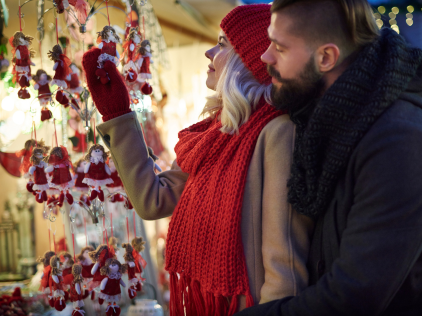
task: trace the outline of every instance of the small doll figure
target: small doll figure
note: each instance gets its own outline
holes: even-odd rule
[[[135,237],[132,241],[131,243],[133,248],[132,255],[134,259],[135,265],[135,274],[139,281],[137,285],[136,284],[136,288],[137,292],[142,290],[142,285],[145,280],[142,276],[143,268],[144,270],[147,264],[147,263],[140,254],[145,248],[144,244],[145,246],[146,242],[142,240],[144,239],[141,237]]]
[[[120,39],[113,27],[109,26],[105,26],[102,31],[97,33],[98,34],[97,43],[99,43],[98,49],[101,49],[101,53],[98,59],[98,69],[96,70],[96,74],[100,79],[102,84],[107,84],[110,80],[108,77],[107,73],[103,68],[104,63],[111,62],[117,66],[119,63],[119,54],[115,45],[120,42]]]
[[[84,158],[80,158],[74,165],[74,174],[73,178],[75,183],[74,188],[81,193],[80,200],[84,202],[89,207],[91,203],[88,196],[87,195],[89,191],[89,186],[85,183],[81,182],[85,179],[85,174],[84,170],[87,163]]]
[[[125,283],[121,279],[122,273],[126,272],[126,265],[122,265],[117,259],[113,258],[106,259],[105,265],[101,269],[101,275],[105,276],[101,283],[100,287],[101,291],[99,295],[99,300],[100,306],[104,301],[108,302],[108,306],[106,310],[106,316],[119,316],[121,311],[120,307],[116,304],[121,300],[121,290],[120,285],[126,287]]]
[[[20,89],[18,92],[18,97],[22,99],[26,99],[30,98],[30,95],[26,88],[29,87],[29,82],[31,79],[31,66],[36,66],[31,60],[35,55],[35,50],[29,47],[32,43],[33,37],[29,36],[25,36],[25,34],[21,32],[15,32],[14,36],[9,39],[10,44],[13,48],[12,53],[14,56],[13,61],[14,65],[12,73],[14,74],[14,82],[19,82]]]
[[[62,260],[62,274],[63,278],[72,273],[72,267],[75,262],[74,263],[73,257],[70,253],[66,252],[62,252],[60,255],[60,259]]]
[[[79,94],[83,91],[83,87],[80,84],[80,78],[79,80],[80,75],[80,71],[78,67],[73,63],[70,65],[71,73],[66,77],[66,81],[68,86],[68,91],[72,93],[73,94],[77,93]]]
[[[46,251],[43,256],[38,258],[36,262],[42,263],[44,267],[43,272],[41,276],[41,282],[39,290],[41,293],[48,294],[50,293],[49,282],[50,275],[51,271],[50,260],[56,254],[52,251]],[[53,305],[54,307],[54,303],[53,301]]]
[[[56,44],[51,51],[48,52],[49,59],[55,62],[53,69],[56,72],[51,83],[52,85],[55,84],[59,87],[59,89],[56,94],[56,99],[58,102],[66,107],[69,103],[68,97],[64,94],[63,89],[67,89],[66,77],[72,72],[70,68],[71,62],[69,58],[63,54],[62,47],[58,44]]]
[[[119,191],[123,191],[123,185],[121,180],[119,176],[114,163],[111,157],[110,156],[107,160],[107,164],[109,167],[111,171],[111,177],[113,181],[113,183],[111,184],[107,184],[106,187],[107,187],[109,192],[111,193],[115,193]],[[113,203],[118,202],[122,202],[124,201],[124,197],[120,194],[116,194],[111,197],[110,203],[111,202]]]
[[[72,177],[69,170],[71,164],[67,150],[63,145],[59,147],[54,147],[51,151],[49,156],[45,158],[45,159],[50,166],[47,167],[45,171],[48,173],[52,172],[52,176],[49,182],[49,186],[60,191],[59,200],[59,206],[62,208],[65,196],[68,203],[71,205],[73,204],[73,197],[70,193],[69,190],[74,184]]]
[[[153,62],[151,58],[152,57],[151,53],[153,52],[151,49],[151,45],[149,41],[150,40],[143,40],[137,51],[138,55],[137,60],[137,64],[139,71],[137,81],[141,82],[145,82],[147,78],[148,79],[151,79],[152,77],[150,70],[150,66]]]
[[[103,244],[98,246],[96,250],[89,253],[89,255],[91,259],[95,263],[91,270],[91,275],[92,273],[93,278],[89,285],[90,290],[91,290],[99,286],[104,277],[105,276],[101,275],[100,269],[104,266],[107,259],[111,258],[115,258],[114,250],[111,246],[110,248],[105,244]]]
[[[54,298],[55,302],[53,307],[58,311],[62,311],[66,306],[65,300],[65,296],[63,280],[62,271],[60,268],[60,261],[58,256],[54,255],[50,260],[51,271],[49,280],[50,292]]]
[[[137,77],[138,68],[135,63],[136,59],[139,55],[136,54],[136,46],[140,43],[141,39],[137,28],[131,28],[127,37],[123,45],[124,51],[119,61],[123,61],[127,53],[127,58],[126,63],[123,69],[123,75],[125,76],[125,80],[131,83],[136,81]]]
[[[36,82],[33,89],[38,90],[38,99],[42,107],[41,112],[41,122],[52,118],[52,114],[50,110],[48,110],[46,106],[47,106],[50,100],[51,96],[50,83],[52,79],[44,70],[40,69],[36,71],[36,75],[32,78]]]
[[[91,272],[92,269],[94,265],[89,255],[89,253],[94,251],[95,249],[91,246],[87,246],[83,248],[82,247],[81,253],[77,256],[78,262],[81,265],[82,269],[82,276],[84,279],[83,283],[83,287],[85,290],[84,297],[87,297],[89,294],[88,284],[93,280],[93,276]],[[92,294],[94,297],[91,297],[92,301],[95,297],[95,293],[96,292],[92,291]]]
[[[88,184],[91,188],[91,194],[90,199],[93,200],[97,197],[103,202],[104,200],[104,194],[101,188],[102,185],[110,184],[114,182],[111,177],[111,171],[106,162],[108,155],[105,151],[103,146],[99,144],[96,144],[91,146],[88,153],[85,157],[87,163],[84,170],[85,174],[85,179],[81,182]]]
[[[136,269],[135,260],[133,256],[133,250],[134,252],[132,245],[129,243],[123,243],[122,246],[126,251],[123,257],[127,266],[128,278],[128,283],[129,281],[128,288],[128,294],[130,299],[133,299],[137,294],[137,288],[139,288],[138,284],[139,282],[138,278],[136,276]]]
[[[36,193],[36,200],[38,203],[42,203],[47,200],[47,195],[46,191],[50,188],[47,179],[46,173],[45,172],[45,168],[47,168],[47,164],[43,160],[46,152],[45,148],[41,148],[37,147],[37,148],[33,149],[30,161],[32,165],[29,170],[29,174],[34,178],[34,184],[32,188]]]
[[[72,316],[83,316],[85,312],[79,309],[84,306],[83,298],[84,300],[83,291],[83,287],[84,279],[82,275],[83,267],[79,264],[74,264],[71,269],[71,273],[64,277],[64,283],[70,287],[69,296],[70,300],[73,304],[74,311],[72,312]]]

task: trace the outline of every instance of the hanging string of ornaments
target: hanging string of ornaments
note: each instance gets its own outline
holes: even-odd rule
[[[47,295],[50,306],[58,311],[64,310],[69,299],[73,306],[72,316],[83,316],[84,299],[98,300],[99,305],[106,303],[106,316],[120,316],[121,287],[126,288],[130,298],[134,298],[138,292],[142,290],[144,280],[142,273],[146,266],[146,262],[141,255],[146,241],[136,235],[135,212],[127,196],[113,161],[102,145],[97,143],[95,132],[95,106],[89,99],[90,92],[86,86],[81,84],[79,70],[60,45],[58,19],[65,11],[76,19],[82,33],[86,33],[86,22],[96,13],[86,0],[53,0],[54,6],[43,13],[53,10],[56,27],[56,44],[45,54],[53,63],[54,76],[50,76],[41,66],[32,77],[32,67],[36,66],[31,60],[35,55],[35,51],[31,48],[33,37],[24,34],[22,27],[22,7],[30,0],[19,6],[20,28],[9,41],[12,47],[13,61],[13,79],[19,88],[17,94],[20,99],[31,99],[28,89],[31,85],[37,94],[41,112],[41,122],[52,120],[54,127],[53,143],[50,148],[43,140],[37,140],[35,119],[33,120],[31,138],[25,142],[24,147],[18,154],[22,158],[21,173],[27,182],[27,190],[34,195],[36,201],[45,205],[45,217],[49,219],[50,225],[48,232],[50,248],[38,261],[44,265],[39,291]],[[148,81],[152,76],[149,68],[151,63],[151,44],[145,37],[145,26],[133,28],[129,27],[123,46],[124,53],[120,57],[116,46],[121,40],[110,23],[108,0],[105,1],[108,23],[98,34],[97,43],[101,53],[98,59],[97,78],[105,85],[112,85],[105,66],[110,63],[115,67],[124,62],[122,73],[130,91],[136,90],[147,96],[152,93],[152,88]],[[49,106],[61,106],[65,109],[71,107],[76,111],[88,130],[93,125],[93,143],[85,154],[86,148],[82,145],[83,157],[72,164],[67,148],[59,143],[56,128],[56,120]],[[124,251],[124,263],[119,262],[116,257],[117,240],[114,236],[112,213],[108,214],[110,225],[106,225],[105,198],[112,203],[120,203],[126,211],[127,242],[122,244]],[[72,233],[73,254],[68,252],[56,253],[56,229],[52,235],[51,224],[56,222],[57,209],[61,211],[64,219],[66,203],[70,206],[70,225],[67,229],[63,219],[63,230]],[[88,244],[87,226],[87,218],[91,218],[93,225],[102,226],[102,243],[95,249]],[[86,242],[79,255],[75,253],[76,218],[82,214]],[[131,210],[133,218],[133,236],[130,240],[129,214]],[[121,279],[123,273],[128,273],[129,281],[127,285]],[[139,96],[131,93],[132,103],[138,103]],[[35,113],[36,102],[32,102],[30,112]],[[53,238],[53,247],[51,247],[51,234]],[[74,194],[79,195],[79,199],[75,199]],[[151,151],[151,157],[156,158]],[[105,188],[109,194],[104,194]],[[109,239],[108,228],[111,234]]]

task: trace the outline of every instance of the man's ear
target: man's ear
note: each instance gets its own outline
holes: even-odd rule
[[[317,49],[317,50],[315,54],[316,62],[317,69],[322,73],[326,73],[330,71],[336,66],[338,61],[340,57],[340,50],[337,45],[333,44],[326,44],[321,46]]]

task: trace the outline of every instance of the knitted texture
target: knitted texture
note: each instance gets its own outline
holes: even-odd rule
[[[111,119],[130,112],[130,101],[128,91],[123,79],[116,67],[112,62],[105,62],[103,67],[111,81],[107,84],[102,84],[100,80],[97,77],[96,72],[98,64],[97,62],[98,57],[101,53],[101,50],[97,48],[92,48],[83,55],[82,65],[85,71],[88,87],[95,105],[100,113],[103,115],[103,121],[107,121]]]
[[[220,132],[222,125],[220,121],[207,119],[179,132],[179,141],[175,148],[178,164],[189,176],[182,195],[173,214],[169,227],[166,250],[166,268],[170,273],[171,294],[170,305],[171,316],[185,315],[184,307],[187,315],[232,315],[236,311],[237,295],[246,295],[248,306],[253,306],[253,301],[250,292],[240,229],[242,204],[247,173],[258,136],[265,125],[283,112],[276,110],[262,100],[247,122],[240,127],[238,136]],[[233,297],[230,309],[227,305],[227,297]],[[179,281],[176,273],[180,274]]]
[[[246,67],[250,70],[259,83],[267,85],[271,84],[271,78],[268,74],[265,63],[261,61],[261,55],[267,50],[271,43],[267,34],[267,30],[270,24],[271,16],[270,10],[271,6],[266,4],[258,4],[254,5],[242,5],[237,7],[227,14],[220,24],[221,29],[223,30],[235,50],[241,58]]]
[[[398,99],[400,94],[405,91],[409,83],[417,74],[417,69],[422,70],[422,50],[408,46],[403,38],[394,31],[388,28],[384,28],[379,39],[364,48],[359,54],[357,58],[326,92],[317,104],[310,118],[299,119],[294,113],[290,113],[291,118],[297,125],[297,131],[291,177],[288,183],[289,190],[288,197],[289,201],[298,212],[315,218],[324,213],[332,197],[339,178],[344,171],[351,156],[356,146],[377,119]]]

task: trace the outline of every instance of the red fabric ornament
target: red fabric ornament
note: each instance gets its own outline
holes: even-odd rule
[[[153,89],[148,82],[146,82],[142,85],[141,90],[142,94],[146,95],[150,95],[152,93]]]
[[[271,44],[267,34],[267,30],[270,24],[271,18],[270,5],[266,4],[257,4],[255,5],[244,5],[238,6],[228,13],[221,23],[220,26],[237,53],[238,53],[246,67],[250,70],[259,83],[267,85],[271,84],[271,78],[267,71],[266,64],[260,60],[261,56]]]
[[[262,99],[248,121],[239,128],[239,133],[231,135],[220,131],[222,124],[216,119],[206,119],[179,132],[179,141],[175,147],[178,166],[190,176],[172,217],[168,232],[166,250],[166,269],[170,274],[170,286],[171,290],[170,309],[174,315],[183,315],[183,307],[179,302],[185,301],[186,307],[198,301],[186,296],[184,286],[188,286],[188,291],[203,298],[208,310],[221,303],[213,298],[230,299],[236,304],[238,295],[246,295],[248,308],[254,304],[250,291],[240,228],[244,188],[248,169],[258,136],[266,124],[283,113],[267,103]],[[190,240],[199,240],[193,248]],[[176,273],[180,274],[179,281]],[[232,306],[230,311],[236,308]]]
[[[50,119],[54,116],[52,116],[52,112],[48,109],[45,107],[44,106],[41,110],[41,121],[45,121]]]
[[[20,167],[21,169],[21,159],[18,153],[11,153],[1,152],[0,150],[0,163],[10,175],[17,177],[21,177]],[[29,169],[30,164],[27,168]]]

